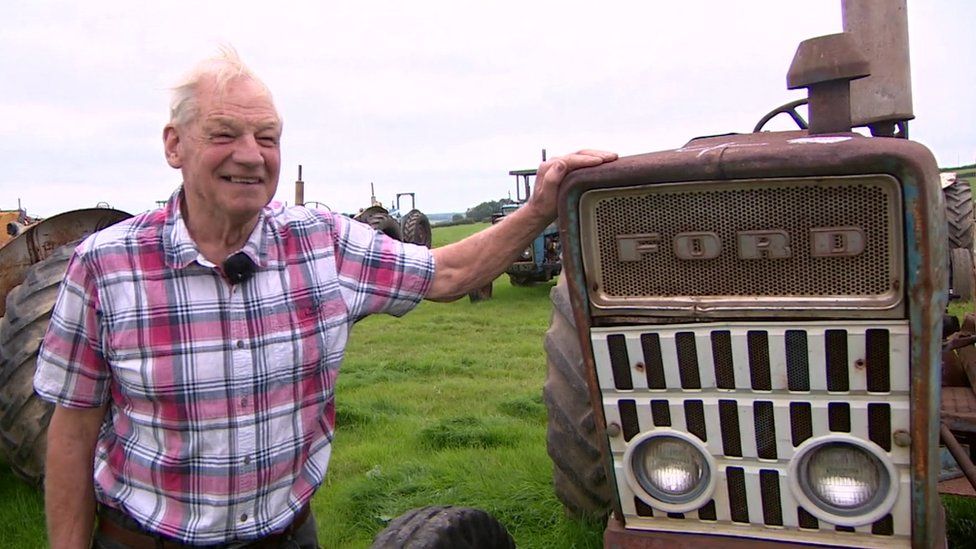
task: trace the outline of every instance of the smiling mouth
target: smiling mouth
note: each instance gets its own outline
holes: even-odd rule
[[[238,184],[251,185],[260,184],[262,181],[259,177],[248,177],[226,176],[221,176],[221,179],[228,182]]]

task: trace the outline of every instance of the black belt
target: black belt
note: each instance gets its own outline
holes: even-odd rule
[[[188,545],[176,540],[123,524],[130,521],[119,520],[119,515],[126,516],[121,511],[105,506],[100,506],[98,531],[107,538],[126,546],[134,548],[176,549],[190,549],[200,546]],[[252,541],[228,545],[245,549],[274,549],[280,547],[281,543],[288,540],[293,533],[304,524],[310,515],[310,504],[306,503],[299,511],[289,526],[282,530]]]

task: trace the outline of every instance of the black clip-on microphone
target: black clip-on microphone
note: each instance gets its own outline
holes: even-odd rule
[[[245,282],[254,276],[257,266],[245,252],[239,252],[225,259],[222,265],[223,270],[231,284],[237,284]]]

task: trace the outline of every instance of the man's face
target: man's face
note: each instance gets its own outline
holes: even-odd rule
[[[199,112],[194,120],[178,127],[167,126],[164,132],[167,160],[172,167],[182,169],[189,217],[207,216],[244,223],[252,219],[274,196],[279,178],[281,122],[270,98],[262,86],[247,78],[238,78],[229,82],[222,93],[217,91],[212,80],[202,82],[197,93]]]

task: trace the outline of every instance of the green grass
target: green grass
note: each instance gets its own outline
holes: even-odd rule
[[[602,545],[603,524],[569,519],[551,490],[551,464],[545,449],[545,408],[540,395],[546,369],[541,339],[548,324],[550,284],[524,288],[512,287],[505,276],[495,281],[493,300],[473,304],[464,299],[451,304],[425,303],[401,319],[374,316],[355,325],[337,386],[337,429],[332,460],[325,483],[313,500],[321,544],[327,548],[368,548],[373,536],[395,517],[412,507],[436,504],[471,505],[491,512],[507,526],[520,548],[596,548]],[[0,473],[0,548],[44,548],[42,497],[2,469]],[[946,497],[952,548],[976,542],[976,508],[970,499]],[[442,245],[487,227],[483,224],[435,228],[434,245]],[[954,315],[972,309],[972,304],[953,304]]]

